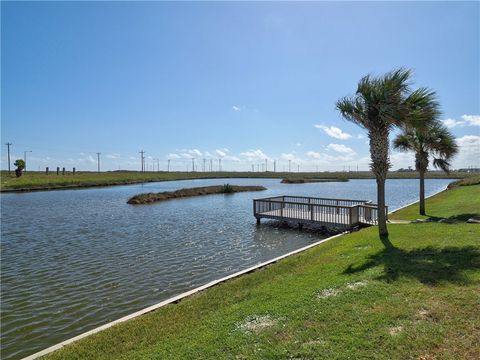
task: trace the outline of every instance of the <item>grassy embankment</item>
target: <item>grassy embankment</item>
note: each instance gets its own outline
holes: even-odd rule
[[[428,199],[426,205],[426,216],[419,215],[419,208],[418,204],[410,206],[397,212],[390,214],[388,219],[395,220],[412,220],[421,219],[437,221],[443,219],[452,222],[465,221],[471,218],[479,217],[480,209],[479,199],[480,197],[480,175],[453,182],[449,186],[449,190],[440,193],[433,197]]]
[[[203,359],[477,359],[480,352],[480,227],[476,223],[431,223],[389,225],[390,237],[382,243],[373,227],[340,237],[253,273],[232,280],[138,318],[84,339],[50,355],[47,359],[150,359],[154,358]],[[464,213],[480,213],[480,184],[466,187],[459,187],[427,200],[427,211],[439,217],[460,217]],[[398,211],[394,216],[403,219],[412,218],[417,206]]]
[[[225,184],[226,185],[221,185],[202,187],[186,188],[170,192],[148,193],[139,194],[132,197],[126,202],[129,204],[147,204],[177,198],[189,197],[216,194],[231,194],[236,192],[259,191],[267,190],[262,186],[240,186]]]
[[[95,173],[97,172],[77,172],[74,176],[70,172],[65,175],[58,175],[54,172],[47,175],[43,172],[37,172],[29,171],[20,178],[16,178],[13,172],[9,175],[7,171],[1,171],[0,186],[0,191],[22,190],[26,191],[103,186],[120,185],[160,181],[192,179],[221,178],[282,178],[291,177],[292,173],[279,172],[275,173],[271,172],[157,172],[144,173],[131,171],[118,171]],[[295,173],[296,177],[308,179],[343,179],[347,178],[352,179],[374,179],[372,172],[320,172],[318,173]],[[441,172],[428,172],[426,178],[464,178],[471,175],[467,173],[452,172],[449,176]],[[393,179],[418,178],[418,174],[414,172],[390,172],[388,177]]]

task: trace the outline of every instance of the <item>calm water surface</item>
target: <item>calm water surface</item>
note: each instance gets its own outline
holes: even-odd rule
[[[375,200],[375,180],[353,180],[343,183],[281,184],[279,179],[211,179],[154,183],[104,188],[40,192],[2,195],[1,252],[1,342],[3,359],[23,357],[95,327],[213,280],[275,257],[319,240],[322,235],[291,229],[281,229],[266,225],[257,227],[252,212],[252,198],[286,194]],[[127,198],[140,192],[167,191],[187,187],[222,184],[226,182],[233,184],[263,185],[269,189],[263,192],[220,195],[172,200],[152,205],[134,206],[126,204]],[[418,191],[418,180],[387,180],[387,204],[394,209],[416,200]],[[442,189],[452,180],[426,180],[427,195]]]

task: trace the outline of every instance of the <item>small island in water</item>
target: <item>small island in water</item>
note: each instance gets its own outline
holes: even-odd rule
[[[174,191],[161,192],[157,193],[145,193],[136,195],[130,198],[127,202],[129,204],[147,204],[177,198],[198,196],[216,194],[229,194],[237,192],[260,191],[266,190],[266,188],[262,186],[241,186],[226,184],[222,185],[219,185],[203,187],[186,188]]]
[[[324,179],[304,178],[283,178],[281,182],[281,183],[290,184],[312,183],[331,182],[347,182],[350,180],[347,178],[340,178]]]

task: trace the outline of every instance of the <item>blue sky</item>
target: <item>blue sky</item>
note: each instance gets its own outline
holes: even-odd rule
[[[1,114],[2,168],[6,168],[6,142],[12,142],[12,158],[20,158],[28,149],[28,168],[35,169],[76,166],[80,170],[96,170],[96,152],[101,152],[102,169],[140,169],[139,151],[144,149],[150,166],[154,157],[159,159],[161,169],[165,169],[168,157],[174,170],[186,170],[195,158],[200,171],[202,159],[214,159],[214,170],[219,157],[225,170],[250,170],[268,159],[269,171],[275,159],[278,171],[286,169],[291,159],[293,170],[320,170],[367,169],[369,160],[367,140],[362,129],[341,119],[334,106],[336,99],[354,92],[358,80],[367,73],[380,74],[402,65],[414,70],[414,86],[429,86],[438,92],[445,122],[454,131],[462,151],[454,163],[455,167],[479,166],[480,150],[480,7],[478,2],[341,2],[294,3],[218,2],[173,3],[151,2],[1,2]],[[393,168],[413,165],[412,155],[392,152]]]

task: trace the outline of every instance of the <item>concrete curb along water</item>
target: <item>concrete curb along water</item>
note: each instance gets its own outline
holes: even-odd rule
[[[48,354],[52,352],[60,349],[67,345],[89,336],[107,329],[113,326],[135,318],[158,309],[169,304],[175,303],[189,296],[229,280],[254,271],[279,261],[292,255],[300,253],[328,241],[341,236],[349,232],[344,232],[319,241],[288,253],[259,264],[253,266],[235,273],[213,281],[158,303],[133,313],[111,322],[98,327],[52,346],[24,358],[22,360],[32,360]]]
[[[174,303],[194,294],[229,280],[254,271],[279,261],[292,255],[298,254],[323,243],[349,233],[350,232],[343,232],[341,233],[327,238],[288,253],[262,263],[253,266],[235,273],[213,281],[196,288],[160,302],[149,307],[145,308],[116,320],[98,327],[52,346],[24,358],[22,360],[33,360],[65,347],[67,345],[89,336],[107,329],[113,326],[135,318],[156,310],[166,305]],[[419,202],[416,201],[389,212],[390,214],[417,203]],[[448,185],[446,188],[428,196],[427,199],[444,191],[448,190]]]

